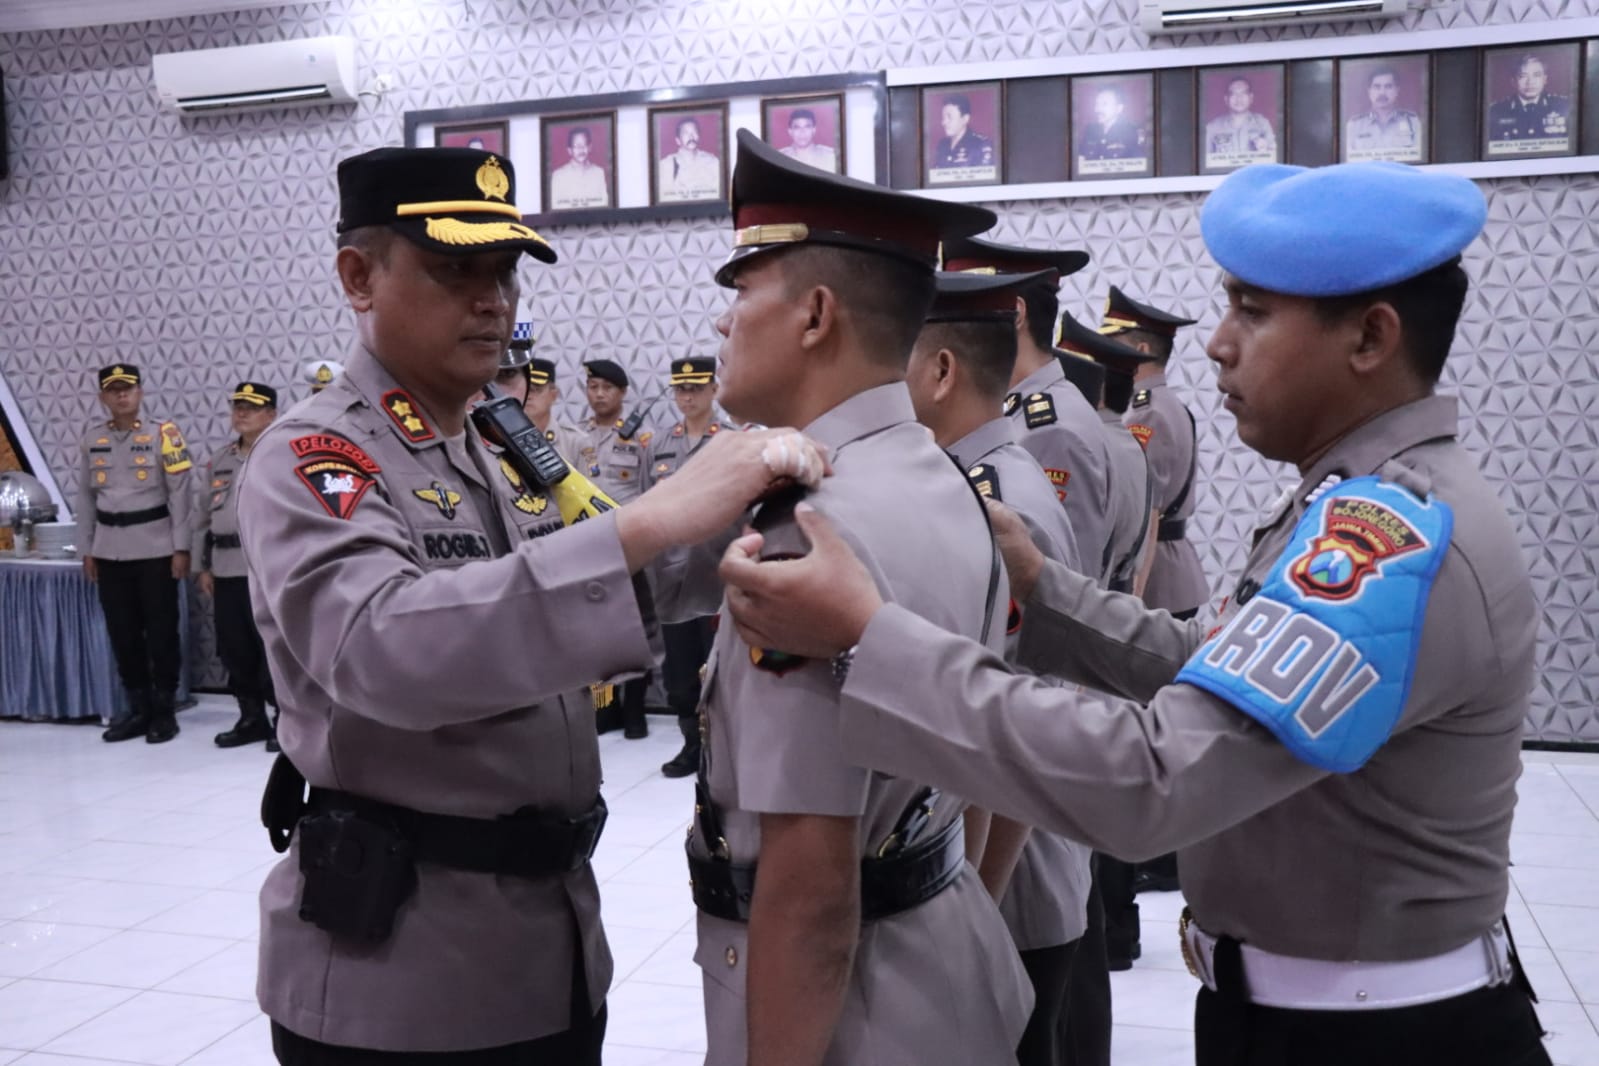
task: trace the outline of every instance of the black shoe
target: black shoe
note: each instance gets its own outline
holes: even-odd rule
[[[697,773],[700,761],[700,744],[696,741],[692,743],[686,743],[677,755],[661,767],[661,771],[665,777],[675,779],[690,776]]]
[[[152,701],[149,726],[144,738],[148,744],[160,744],[171,740],[178,735],[179,729],[175,717],[175,693],[156,691],[152,696]]]
[[[1111,972],[1123,972],[1132,969],[1134,961],[1141,956],[1141,947],[1139,943],[1135,942],[1125,951],[1107,948],[1107,970]]]
[[[150,720],[147,714],[132,713],[118,721],[101,734],[104,741],[114,743],[138,738],[147,734]]]
[[[1149,892],[1161,892],[1176,891],[1180,889],[1180,884],[1177,876],[1148,872],[1140,870],[1134,877],[1132,887],[1134,895]]]
[[[214,736],[214,743],[221,748],[231,748],[264,741],[274,741],[275,737],[271,727],[264,716],[253,717],[241,716],[239,721],[233,728]]]
[[[596,711],[596,732],[602,735],[616,730],[621,727],[619,708],[613,703]]]
[[[641,711],[635,719],[629,717],[623,730],[624,738],[630,740],[642,739],[648,737],[649,733],[648,723]]]
[[[274,702],[269,722],[270,734],[267,738],[265,744],[266,751],[271,754],[279,753],[281,749],[277,737],[277,731],[280,711]]]

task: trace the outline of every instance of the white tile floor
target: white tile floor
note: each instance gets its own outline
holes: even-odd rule
[[[266,1025],[254,1003],[256,888],[274,858],[256,821],[259,795],[269,760],[258,747],[223,752],[209,738],[232,720],[225,701],[209,696],[180,718],[183,735],[166,746],[104,745],[93,728],[0,722],[0,1066],[85,1066],[115,1063],[272,1066]],[[609,1066],[687,1066],[701,1062],[704,1038],[681,842],[691,800],[690,783],[661,779],[656,767],[677,749],[677,729],[666,719],[652,719],[653,735],[642,743],[602,737],[612,817],[596,863],[617,967],[606,1061]],[[1509,909],[1559,1066],[1599,1066],[1599,756],[1529,753],[1513,840],[1515,887]],[[1180,962],[1175,937],[1178,895],[1143,896],[1144,956],[1132,972],[1114,975],[1116,1066],[1174,1066],[1191,1060],[1189,1029],[1194,984]]]

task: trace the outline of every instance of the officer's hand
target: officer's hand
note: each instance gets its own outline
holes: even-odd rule
[[[995,537],[1007,571],[1012,598],[1020,604],[1030,597],[1046,559],[1034,543],[1025,525],[1015,511],[992,499],[985,499]]]
[[[829,522],[813,508],[802,503],[795,510],[796,521],[812,547],[804,558],[760,561],[761,537],[755,532],[735,540],[725,554],[718,572],[726,587],[727,602],[739,634],[750,647],[775,649],[809,658],[826,658],[854,646],[883,602],[869,571]]]
[[[617,512],[617,526],[630,569],[636,570],[669,547],[696,544],[726,531],[755,503],[769,492],[797,482],[814,488],[829,471],[824,449],[793,430],[761,430],[719,434],[698,451],[675,475],[661,481]]]
[[[171,575],[174,580],[182,580],[188,576],[190,568],[190,556],[188,552],[179,551],[173,553],[171,565]]]
[[[203,570],[198,573],[196,580],[197,587],[202,596],[210,599],[214,594],[214,578],[211,570]]]
[[[96,558],[86,555],[82,557],[84,573],[91,583],[97,583],[98,576]]]

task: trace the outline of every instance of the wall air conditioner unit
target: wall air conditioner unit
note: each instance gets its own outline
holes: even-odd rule
[[[1299,25],[1327,22],[1398,17],[1407,11],[1407,0],[1139,0],[1139,19],[1141,28],[1150,35],[1234,30],[1243,31],[1259,27]]]
[[[354,38],[342,36],[323,37],[156,55],[152,57],[155,83],[162,106],[186,115],[347,103],[357,100]]]

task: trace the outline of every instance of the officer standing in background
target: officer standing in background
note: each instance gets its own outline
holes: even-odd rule
[[[716,358],[692,357],[673,362],[669,378],[674,401],[684,418],[669,429],[655,435],[646,449],[645,476],[646,487],[673,474],[719,432],[735,428],[716,417]],[[661,767],[667,778],[682,778],[697,772],[700,756],[698,708],[701,693],[700,671],[710,652],[715,632],[715,615],[707,615],[661,625],[664,646],[663,679],[669,706],[675,713],[685,743],[679,753]],[[672,579],[671,551],[662,558],[662,566],[652,569],[657,613],[663,618],[679,617],[676,605],[679,584]]]
[[[1017,423],[1019,443],[1042,465],[1065,508],[1074,535],[1076,555],[1094,575],[1108,574],[1110,479],[1108,445],[1093,406],[1066,378],[1064,367],[1051,344],[1059,311],[1058,280],[1084,268],[1089,256],[1082,251],[1047,251],[1001,245],[974,239],[952,241],[944,249],[945,270],[1015,273],[1050,272],[1021,291],[1025,316],[1018,322],[1018,354],[1003,412]]]
[[[475,149],[384,149],[341,162],[338,273],[360,337],[339,380],[281,417],[253,447],[241,484],[240,521],[256,613],[279,687],[282,749],[263,806],[277,846],[291,849],[263,885],[258,992],[281,1064],[592,1066],[600,1061],[611,967],[589,858],[604,822],[598,753],[584,687],[593,677],[646,668],[654,657],[640,572],[663,549],[721,532],[779,478],[821,469],[797,433],[725,434],[683,473],[627,506],[570,527],[466,426],[465,405],[494,376],[510,340],[522,253],[552,263],[556,252],[519,218],[511,163]],[[313,786],[307,807],[295,769]]]
[[[1514,524],[1458,438],[1457,400],[1435,393],[1470,285],[1459,256],[1483,228],[1487,205],[1470,180],[1399,165],[1370,163],[1314,168],[1257,164],[1230,175],[1203,205],[1200,231],[1223,274],[1228,307],[1207,348],[1241,441],[1266,459],[1296,464],[1301,480],[1264,514],[1243,572],[1215,627],[1149,609],[1040,557],[1012,517],[995,515],[1024,614],[1020,661],[1128,698],[1105,703],[1013,673],[996,656],[881,599],[870,573],[821,519],[803,523],[813,548],[805,560],[757,563],[758,539],[736,540],[721,566],[735,625],[746,639],[820,657],[842,650],[842,711],[817,719],[862,766],[933,781],[977,802],[1114,851],[1183,848],[1183,956],[1200,982],[1194,1032],[1197,1066],[1548,1066],[1540,1025],[1503,916],[1522,735],[1535,673],[1537,606]]]
[[[264,649],[252,615],[247,569],[239,533],[237,480],[252,446],[277,416],[277,391],[263,382],[240,382],[231,394],[231,426],[238,436],[210,459],[196,485],[192,556],[197,563],[196,585],[201,594],[212,600],[217,651],[228,673],[229,687],[239,706],[239,719],[235,726],[213,738],[217,746],[227,748],[274,739],[274,727],[267,715],[267,705],[275,701]]]
[[[1145,450],[1154,488],[1153,497],[1157,510],[1154,552],[1142,597],[1150,607],[1169,610],[1178,621],[1193,618],[1209,597],[1209,588],[1197,553],[1187,536],[1187,523],[1195,512],[1197,496],[1197,424],[1190,410],[1167,384],[1165,370],[1172,356],[1177,330],[1195,322],[1138,302],[1113,285],[1109,292],[1101,333],[1154,358],[1135,370],[1136,392],[1122,420]],[[1173,891],[1179,887],[1175,855],[1165,854],[1136,866],[1130,891]],[[1114,901],[1107,895],[1107,911],[1113,931],[1118,925]],[[1137,944],[1136,907],[1129,927],[1132,944]]]
[[[653,433],[638,428],[628,438],[621,435],[626,422],[622,414],[630,381],[624,369],[612,360],[600,359],[586,362],[586,396],[592,415],[581,427],[584,437],[580,459],[587,464],[586,472],[619,505],[637,497],[644,488],[646,452]],[[646,698],[651,674],[648,670],[617,685],[608,683],[595,686],[596,729],[603,734],[620,726],[626,739],[647,738]]]
[[[301,367],[300,377],[310,388],[310,394],[314,395],[332,384],[343,371],[343,364],[333,360],[313,358],[305,361]]]
[[[1143,598],[1150,607],[1168,610],[1179,620],[1193,619],[1210,594],[1196,550],[1187,538],[1187,523],[1195,511],[1197,431],[1193,414],[1167,384],[1165,372],[1173,353],[1176,331],[1195,322],[1134,301],[1112,285],[1100,333],[1151,358],[1140,365],[1135,374],[1136,389],[1123,421],[1144,447],[1154,479],[1154,499],[1159,516],[1154,560]]]
[[[1046,557],[1076,569],[1072,533],[1052,487],[1033,458],[1014,441],[1012,422],[998,413],[1016,357],[1017,291],[1041,275],[993,275],[943,273],[938,276],[938,295],[909,360],[906,382],[919,421],[931,429],[939,446],[946,448],[985,498],[1005,501],[1023,521],[1033,542]],[[982,854],[968,854],[1000,908],[1033,987],[1034,1008],[1017,1049],[1019,1066],[1058,1066],[1098,1061],[1108,1066],[1111,1019],[1102,945],[1098,959],[1077,958],[1088,924],[1091,850],[1085,846],[994,816]],[[1106,994],[1089,1001],[1071,997],[1073,988],[1091,988],[1091,982],[1072,979],[1078,964],[1097,969]],[[1098,1060],[1074,1053],[1091,1039],[1082,1029],[1098,1026],[1093,1042],[1105,1052]],[[1013,613],[1008,629],[1020,626],[1020,614]]]
[[[780,644],[744,644],[724,615],[707,672],[702,707],[705,748],[689,851],[708,1034],[707,1066],[786,1062],[844,1066],[967,1066],[1008,1061],[1023,1030],[1031,998],[1025,975],[992,901],[964,859],[962,800],[852,767],[831,726],[839,711],[829,663],[790,656]],[[993,213],[975,206],[943,203],[824,173],[785,156],[742,130],[732,185],[734,249],[715,280],[737,291],[720,320],[722,402],[735,417],[766,424],[801,424],[830,454],[834,472],[801,506],[830,514],[867,556],[884,593],[920,616],[1001,649],[1008,596],[977,494],[916,419],[904,381],[905,364],[933,296],[938,242],[992,225]],[[792,497],[763,506],[753,518],[777,554],[803,551]],[[909,515],[923,518],[914,538],[904,535]]]
[[[124,362],[98,371],[99,400],[112,417],[93,423],[83,438],[77,518],[85,572],[97,587],[121,681],[129,699],[131,712],[104,732],[103,739],[114,743],[143,736],[149,744],[162,743],[176,737],[175,700],[182,670],[178,596],[190,566],[191,457],[179,427],[171,421],[140,418],[143,395],[140,369]]]

